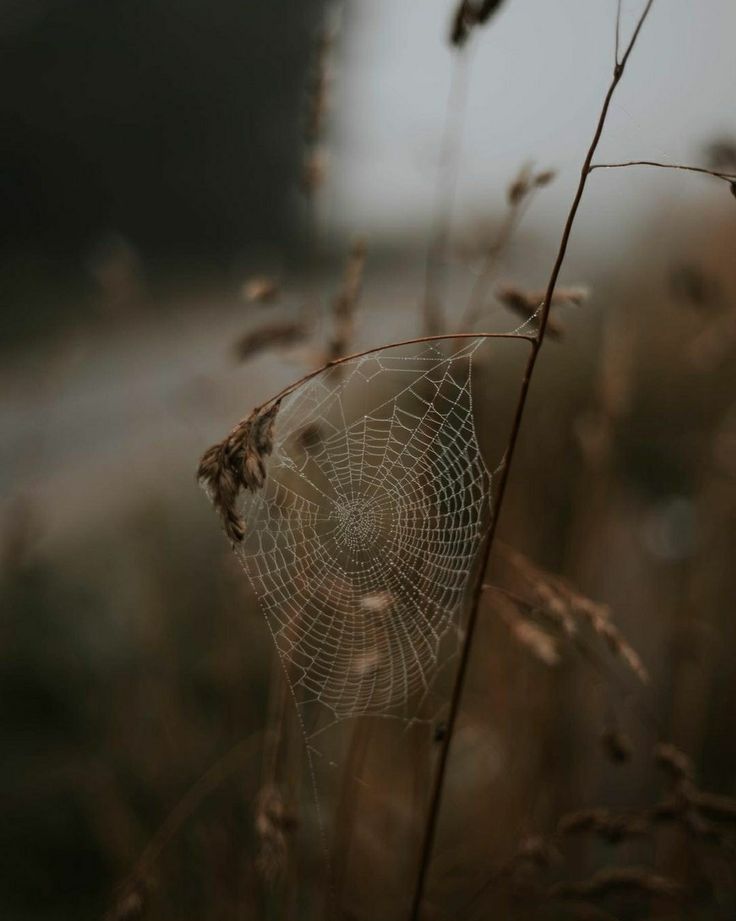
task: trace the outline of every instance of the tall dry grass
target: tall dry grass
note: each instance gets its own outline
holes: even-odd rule
[[[500,286],[512,245],[522,247],[521,221],[553,174],[522,169],[507,189],[508,208],[492,235],[477,242],[480,270],[464,313],[463,331],[485,321],[493,293],[515,325],[531,317],[532,361],[503,367],[507,386],[478,392],[475,421],[486,449],[521,371],[522,399],[512,410],[512,439],[505,452],[503,510],[478,587],[460,666],[442,717],[398,732],[384,721],[362,718],[346,723],[333,748],[336,767],[317,794],[329,820],[325,842],[316,816],[299,722],[282,673],[257,616],[255,600],[202,513],[143,497],[123,529],[68,548],[53,564],[36,553],[28,509],[6,528],[4,588],[13,605],[53,629],[52,598],[85,619],[106,600],[113,632],[115,605],[128,592],[135,617],[124,632],[129,649],[71,648],[52,642],[41,664],[59,691],[80,657],[108,674],[78,680],[105,691],[81,718],[70,698],[66,745],[78,734],[102,753],[59,771],[13,780],[26,799],[45,786],[59,800],[82,804],[84,829],[103,864],[87,872],[120,879],[107,919],[266,918],[728,918],[736,914],[736,827],[734,713],[733,545],[736,534],[736,441],[733,218],[705,215],[701,237],[655,225],[662,252],[629,255],[613,276],[590,277],[591,307],[565,312],[583,299],[579,286],[558,286],[577,207],[597,165],[592,159],[608,106],[632,48],[617,39],[611,87],[585,163],[552,275],[542,292],[532,276]],[[286,310],[290,281],[253,278],[245,294],[263,310],[282,312],[241,336],[234,346],[239,361],[284,361],[284,349],[303,346],[315,367],[361,349],[360,332],[371,320],[371,285],[378,285],[370,247],[354,243],[328,306],[327,335],[314,334],[318,269]],[[232,541],[243,535],[234,502],[241,488],[257,488],[267,476],[272,417],[259,413],[218,446],[205,470]],[[332,29],[319,39],[307,121],[306,190],[312,203],[325,176],[324,123]],[[427,272],[434,294],[420,297],[419,327],[445,333],[451,299],[442,277],[453,241],[442,209]],[[452,39],[458,47],[481,38],[498,5],[462,1],[453,20]],[[722,159],[702,169],[729,194],[734,165]],[[32,658],[32,636],[21,633],[9,642],[14,659]],[[91,917],[98,903],[79,902],[65,914]],[[99,555],[98,581],[77,575]],[[320,232],[315,219],[315,259],[320,262]]]

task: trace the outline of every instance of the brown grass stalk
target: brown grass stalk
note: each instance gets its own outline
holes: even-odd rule
[[[452,226],[452,216],[458,180],[463,128],[467,101],[469,60],[463,53],[455,60],[445,119],[440,155],[439,172],[435,193],[434,211],[425,268],[425,284],[421,306],[424,333],[428,336],[440,335],[445,327],[444,304],[446,281],[446,261]]]
[[[503,466],[501,470],[496,508],[485,548],[483,572],[485,571],[492,547],[515,447],[517,442],[529,390],[537,359],[544,340],[555,290],[566,255],[572,231],[590,173],[590,168],[601,138],[612,99],[624,73],[629,59],[653,4],[653,0],[648,0],[620,60],[617,52],[612,76],[585,159],[581,168],[577,189],[564,227],[558,252],[549,280],[541,311],[538,334],[533,342],[523,381]],[[469,616],[447,720],[448,730],[440,755],[423,844],[420,856],[418,874],[409,917],[414,921],[419,921],[430,862],[434,844],[450,747],[462,697],[477,619],[482,588],[482,571]]]
[[[332,887],[327,887],[327,897],[326,916],[329,916],[333,895],[338,907],[344,907],[345,886],[350,864],[350,859],[355,829],[355,818],[358,812],[361,798],[359,779],[364,767],[372,735],[372,722],[370,718],[364,717],[357,720],[353,729],[335,817],[333,841],[331,855]]]
[[[330,361],[340,358],[348,352],[352,344],[354,329],[354,319],[361,293],[366,259],[367,248],[364,239],[357,239],[350,248],[346,264],[341,291],[335,298],[332,311],[334,328],[328,345],[327,358]]]
[[[532,202],[537,191],[553,181],[555,174],[552,170],[545,170],[534,174],[528,166],[523,166],[507,189],[508,209],[495,237],[488,247],[482,266],[473,284],[467,305],[461,321],[462,328],[471,328],[480,320],[485,306],[488,289],[498,269],[499,258],[507,248]],[[534,308],[542,304],[543,292]]]

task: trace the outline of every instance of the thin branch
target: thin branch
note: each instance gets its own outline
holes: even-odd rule
[[[622,0],[617,0],[615,28],[615,44],[614,63],[617,67],[619,63],[620,44],[621,22]]]
[[[334,367],[387,349],[417,344],[447,341],[457,339],[500,339],[523,340],[536,347],[536,338],[530,335],[519,333],[457,332],[417,337],[383,344],[329,361],[299,378],[254,408],[253,412],[258,413],[264,408],[282,399],[318,375]]]
[[[657,168],[692,172],[710,176],[724,181],[730,183],[736,182],[736,174],[731,174],[702,167],[688,165],[664,163],[656,161],[646,160],[632,160],[623,162],[611,163],[597,163],[591,164],[588,171],[591,172],[597,169],[614,169],[641,166],[655,167]]]
[[[610,84],[605,96],[593,137],[583,163],[577,189],[563,231],[557,257],[553,266],[542,307],[537,335],[530,355],[522,385],[506,453],[501,471],[496,506],[486,542],[482,568],[478,577],[459,662],[448,714],[446,736],[440,753],[421,853],[417,881],[409,917],[413,921],[419,921],[430,861],[433,852],[450,747],[460,707],[480,605],[484,572],[487,567],[508,479],[509,470],[520,430],[533,372],[546,332],[555,289],[566,254],[572,230],[590,171],[591,164],[600,140],[613,96],[625,70],[626,65],[652,7],[654,0],[647,0],[630,40],[620,61],[615,64]]]
[[[442,333],[444,324],[444,296],[445,292],[447,251],[452,227],[452,218],[458,181],[463,131],[467,105],[469,60],[466,52],[460,54],[455,61],[447,107],[440,158],[439,173],[435,190],[434,213],[431,239],[426,258],[425,283],[422,306],[424,330],[427,335]]]
[[[544,338],[552,302],[554,292],[562,265],[566,255],[572,229],[585,188],[591,165],[600,140],[613,96],[624,72],[626,65],[655,0],[648,0],[622,58],[615,66],[611,82],[604,100],[592,141],[582,167],[578,186],[564,229],[557,258],[551,274],[541,314],[538,338],[540,346]]]

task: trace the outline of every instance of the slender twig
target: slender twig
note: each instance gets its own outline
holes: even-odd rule
[[[467,306],[461,322],[462,327],[469,328],[478,321],[482,310],[487,290],[496,269],[498,258],[509,243],[525,212],[531,203],[535,189],[530,189],[528,194],[519,200],[511,203],[495,238],[486,253],[483,265],[473,284]]]
[[[703,174],[731,183],[736,182],[736,174],[731,174],[702,167],[679,164],[673,164],[647,160],[634,160],[625,162],[609,163],[595,163],[590,165],[589,172],[598,169],[612,169],[642,166],[654,167],[662,169],[685,171]]]
[[[413,921],[419,920],[431,856],[433,851],[449,753],[462,697],[480,604],[484,572],[490,556],[514,451],[517,442],[532,376],[547,328],[554,293],[567,250],[572,230],[586,186],[591,164],[600,140],[613,96],[625,70],[626,65],[652,7],[654,0],[648,0],[621,59],[615,64],[612,77],[603,102],[592,140],[582,166],[577,189],[564,226],[558,252],[549,280],[540,314],[537,336],[533,343],[522,384],[505,457],[500,474],[496,506],[486,542],[481,570],[477,580],[449,709],[446,735],[440,754],[420,858],[418,875],[409,918]]]
[[[457,339],[501,339],[522,340],[533,344],[537,341],[534,336],[520,332],[500,333],[476,332],[457,332],[435,335],[422,336],[380,345],[332,360],[307,373],[297,380],[288,385],[256,407],[252,412],[256,413],[282,399],[315,377],[332,368],[343,364],[387,349],[418,344],[446,341]]]
[[[433,225],[426,259],[425,278],[422,306],[424,332],[428,335],[442,333],[444,325],[444,295],[447,251],[452,225],[452,216],[458,180],[463,129],[467,104],[468,75],[469,61],[466,53],[461,52],[455,61],[447,107],[440,158],[439,173],[435,194]]]
[[[615,28],[614,66],[618,66],[619,62],[620,45],[621,25],[622,0],[617,0]]]

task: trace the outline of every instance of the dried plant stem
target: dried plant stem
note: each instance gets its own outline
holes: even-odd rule
[[[355,818],[360,802],[360,792],[359,779],[364,767],[369,748],[373,725],[369,718],[358,719],[353,729],[346,765],[343,774],[342,787],[335,817],[335,828],[332,851],[332,891],[328,886],[325,917],[329,917],[333,894],[339,908],[343,906],[345,883],[348,874],[355,827]]]
[[[557,256],[550,276],[541,310],[537,335],[533,342],[521,388],[519,399],[500,476],[496,507],[484,550],[484,564],[478,578],[457,671],[447,719],[447,733],[440,754],[420,858],[417,880],[409,916],[412,921],[419,921],[430,861],[433,850],[443,791],[449,752],[460,707],[480,604],[484,571],[488,563],[513,456],[519,433],[533,372],[545,336],[555,289],[567,251],[572,230],[590,173],[590,168],[602,134],[613,96],[625,71],[626,65],[652,7],[654,0],[648,0],[620,61],[616,62],[608,89],[606,93],[591,142],[583,163],[577,188],[563,231]]]
[[[453,208],[458,180],[461,145],[467,98],[469,62],[467,56],[461,53],[455,60],[448,102],[440,156],[439,173],[435,196],[433,227],[426,261],[424,294],[422,304],[423,325],[426,335],[436,335],[444,330],[444,309],[443,304],[446,275],[446,258],[451,229]]]
[[[615,169],[642,166],[652,167],[663,169],[692,172],[702,174],[730,183],[736,182],[736,174],[731,174],[702,167],[680,164],[673,164],[656,161],[646,160],[633,160],[624,162],[608,163],[595,163],[590,165],[588,169],[589,173],[597,169]]]
[[[262,782],[264,786],[277,783],[279,766],[285,745],[286,725],[288,717],[289,693],[288,683],[285,675],[281,668],[274,668],[272,672],[271,686],[269,694],[269,715],[268,719],[270,730],[266,735],[264,742],[263,767],[263,775]]]
[[[344,356],[330,361],[307,373],[266,400],[254,409],[252,413],[258,413],[265,408],[281,400],[312,379],[325,371],[348,362],[392,348],[426,343],[439,342],[457,339],[501,339],[526,341],[533,345],[536,340],[531,334],[517,333],[457,332],[434,335],[428,335],[387,343]]]
[[[345,269],[342,288],[333,303],[333,332],[328,344],[327,359],[336,359],[345,354],[351,346],[353,338],[355,312],[360,298],[366,259],[366,246],[364,240],[358,238],[351,246]]]
[[[488,288],[494,276],[497,265],[498,258],[505,249],[519,224],[532,199],[531,189],[530,193],[518,201],[512,202],[493,242],[486,253],[483,265],[473,284],[467,306],[460,325],[464,328],[470,328],[477,322],[481,315]]]

